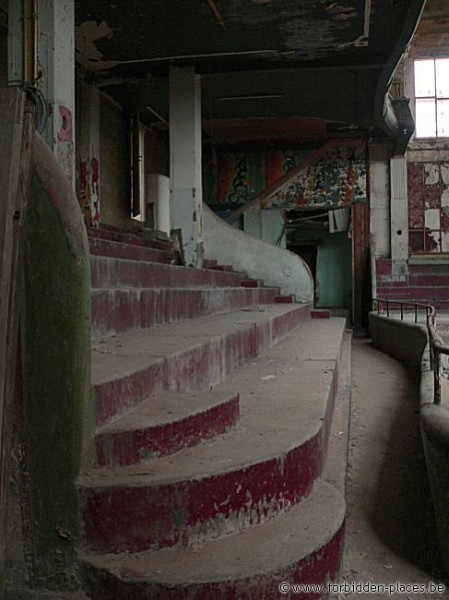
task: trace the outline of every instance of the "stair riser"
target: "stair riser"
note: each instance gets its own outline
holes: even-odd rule
[[[169,289],[157,290],[153,289],[137,290],[94,290],[92,294],[92,325],[94,334],[114,333],[132,329],[147,328],[151,326],[241,309],[252,305],[273,303],[276,292],[272,289],[250,289],[236,288],[220,290],[183,289],[179,290]]]
[[[344,542],[344,526],[342,526],[329,542],[301,560],[273,573],[216,582],[193,583],[186,581],[182,586],[165,585],[157,583],[126,582],[103,571],[98,571],[86,565],[83,568],[83,576],[88,590],[92,597],[98,600],[238,600],[249,598],[256,600],[276,600],[280,598],[304,600],[323,600],[329,598],[326,586],[328,581],[338,581],[343,556]],[[325,590],[321,593],[304,593],[292,592],[281,595],[279,588],[280,582],[322,584]]]
[[[449,300],[448,288],[420,288],[378,287],[377,292],[377,296],[378,298],[405,300],[428,303],[434,304],[433,298],[435,298],[437,303],[439,299],[443,303],[445,299]]]
[[[89,237],[89,244],[91,255],[98,255],[103,257],[147,261],[157,263],[170,263],[171,259],[167,252],[158,249],[136,244],[129,244],[103,239],[97,239]]]
[[[163,456],[171,454],[183,448],[191,447],[203,441],[225,432],[236,424],[239,416],[239,398],[237,394],[228,402],[215,406],[208,410],[177,422],[155,427],[150,427],[137,431],[128,431],[96,437],[96,445],[97,465],[102,466],[132,465],[148,455]]]
[[[137,234],[127,233],[121,229],[116,228],[109,226],[102,225],[101,228],[87,227],[87,230],[89,239],[102,240],[108,240],[122,243],[134,246],[140,246],[149,247],[164,251],[169,254],[172,250],[172,244],[171,240],[153,239],[148,239]]]
[[[83,542],[90,552],[106,553],[133,552],[170,547],[179,544],[192,544],[234,533],[260,523],[280,513],[307,496],[321,467],[319,436],[315,436],[306,444],[283,457],[255,465],[247,469],[210,477],[199,481],[186,481],[180,484],[149,488],[127,487],[81,490],[81,501],[85,534]]]
[[[245,361],[256,356],[269,346],[283,337],[297,324],[308,317],[310,310],[308,306],[301,307],[287,314],[273,318],[270,322],[240,329],[236,332],[226,336],[213,338],[194,349],[157,360],[153,365],[136,373],[99,385],[95,386],[96,404],[96,425],[102,425],[115,416],[124,412],[137,405],[154,392],[166,390],[182,390],[186,391],[203,390],[216,385]]]
[[[152,262],[148,263],[137,260],[129,260],[99,256],[91,256],[91,275],[93,288],[134,287],[140,288],[145,287],[161,288],[170,287],[239,287],[244,278],[242,274],[208,270],[204,269],[187,269],[176,265],[160,264]]]
[[[120,487],[101,489],[85,489],[80,491],[82,500],[85,538],[84,542],[90,551],[102,553],[128,551],[133,552],[168,547],[181,543],[190,545],[237,532],[264,521],[282,512],[308,495],[324,464],[338,383],[338,367],[330,376],[326,414],[320,430],[304,444],[275,459],[260,462],[246,468],[208,477],[197,481],[188,480],[172,485],[148,487]]]

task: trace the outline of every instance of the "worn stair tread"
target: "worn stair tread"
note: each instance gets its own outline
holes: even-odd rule
[[[174,586],[190,583],[200,583],[226,581],[278,572],[320,551],[342,528],[345,515],[345,502],[343,496],[330,484],[317,479],[311,493],[307,499],[274,518],[235,534],[212,540],[199,547],[178,546],[153,552],[95,555],[80,555],[82,560],[97,569],[109,572],[121,580],[132,582],[151,582]]]
[[[252,307],[218,315],[207,316],[175,323],[154,326],[147,329],[133,330],[113,335],[98,336],[93,342],[92,351],[92,385],[99,385],[125,377],[158,362],[169,355],[175,355],[190,348],[198,347],[214,338],[218,338],[237,332],[245,327],[250,328],[256,324],[284,315],[291,311],[299,310],[305,306],[296,304],[287,306],[279,305],[264,305]]]
[[[147,426],[155,427],[181,421],[189,417],[226,403],[236,397],[236,393],[214,389],[205,391],[191,392],[166,392],[153,395],[150,399],[134,408],[131,412],[123,415],[105,425],[97,428],[96,435],[103,435],[122,432],[139,430]]]
[[[132,286],[147,285],[151,287],[218,287],[239,286],[240,282],[248,277],[244,274],[239,272],[220,271],[203,268],[193,268],[177,265],[127,258],[98,255],[91,255],[91,270],[94,290],[99,286],[108,287],[115,287],[125,284]]]
[[[98,488],[123,485],[132,486],[163,485],[181,480],[206,478],[220,473],[224,474],[277,458],[281,460],[291,451],[319,435],[329,409],[328,402],[331,391],[345,325],[344,319],[334,318],[322,322],[306,321],[275,346],[269,349],[258,358],[241,368],[216,387],[217,391],[231,392],[237,389],[240,393],[240,419],[238,425],[230,432],[192,448],[183,450],[169,457],[146,460],[133,466],[94,469],[78,480],[81,487]],[[276,396],[282,380],[283,397]]]

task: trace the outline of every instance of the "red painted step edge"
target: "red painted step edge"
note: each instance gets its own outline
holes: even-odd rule
[[[187,581],[181,586],[166,586],[150,581],[124,581],[106,571],[97,569],[84,563],[82,567],[83,577],[92,596],[97,600],[241,600],[248,597],[254,600],[279,600],[279,598],[288,598],[300,600],[326,600],[329,596],[327,584],[338,580],[344,549],[344,523],[331,539],[323,546],[299,561],[273,573],[266,573],[255,576],[217,582],[192,583]],[[291,584],[323,585],[323,592],[293,592],[281,593],[279,585],[284,582]]]
[[[259,523],[285,510],[308,495],[321,469],[319,436],[315,436],[303,445],[278,458],[268,460],[242,469],[210,476],[201,480],[189,480],[158,486],[129,485],[125,484],[106,488],[92,488],[84,487],[80,489],[84,536],[83,544],[90,552],[101,553],[138,552],[203,541],[207,536],[231,533]]]
[[[225,402],[211,407],[203,412],[192,415],[182,420],[156,426],[149,425],[133,431],[114,432],[96,436],[95,442],[96,446],[97,464],[101,466],[133,465],[149,454],[160,456],[172,454],[180,449],[193,446],[203,441],[223,433],[236,424],[239,416],[239,395],[237,394]]]
[[[308,304],[288,313],[275,317],[269,322],[264,322],[234,333],[223,338],[213,338],[199,347],[171,357],[164,358],[137,372],[95,386],[96,410],[96,425],[101,426],[119,414],[122,414],[143,401],[152,393],[164,390],[182,389],[186,391],[206,389],[220,382],[227,375],[244,362],[256,356],[271,344],[274,343],[289,332],[295,325],[309,317],[310,309]]]
[[[107,487],[96,487],[88,482],[79,488],[80,502],[83,519],[83,543],[89,552],[101,553],[136,552],[173,546],[177,544],[198,543],[211,536],[228,534],[265,521],[299,502],[309,494],[324,465],[338,382],[338,361],[335,367],[323,425],[317,433],[301,445],[291,449],[280,456],[264,460],[246,467],[204,477],[197,480],[185,480],[164,484],[139,484],[131,479],[131,486],[125,483]]]

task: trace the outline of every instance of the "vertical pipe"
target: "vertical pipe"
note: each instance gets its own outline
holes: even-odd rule
[[[37,0],[23,0],[23,78],[26,83],[34,83],[37,78]]]
[[[434,374],[434,403],[438,406],[441,402],[441,391],[440,372],[441,354],[434,348],[433,366]]]

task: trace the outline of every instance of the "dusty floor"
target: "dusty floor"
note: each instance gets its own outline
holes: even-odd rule
[[[374,349],[369,340],[354,338],[352,356],[352,406],[347,493],[348,514],[347,518],[346,551],[342,582],[392,584],[398,582],[428,586],[430,582],[446,584],[446,592],[415,593],[409,590],[399,594],[380,593],[343,593],[338,597],[352,599],[366,597],[373,599],[390,598],[433,600],[440,598],[449,599],[449,582],[442,572],[438,557],[433,515],[419,430],[418,411],[418,379],[393,359]]]

